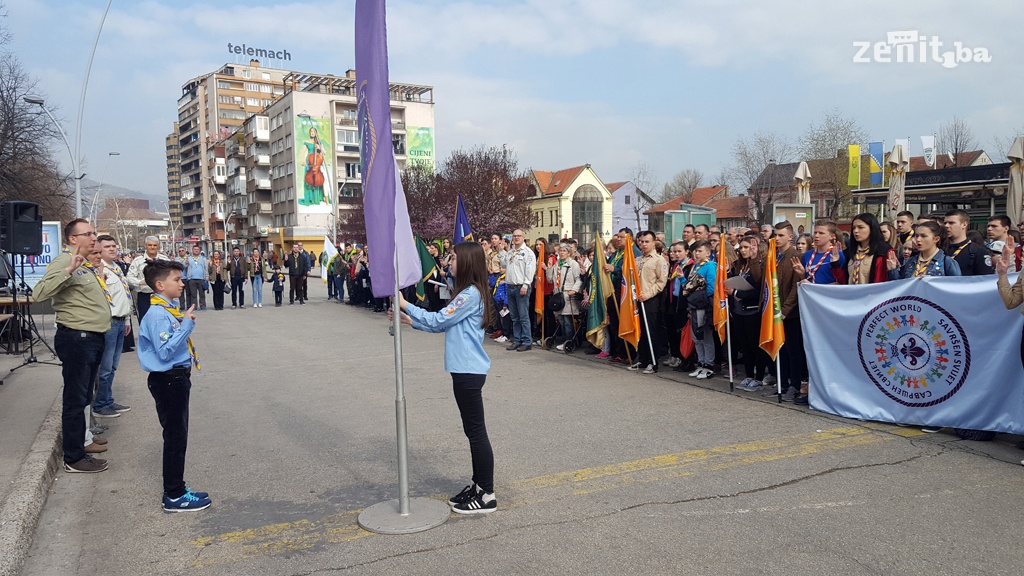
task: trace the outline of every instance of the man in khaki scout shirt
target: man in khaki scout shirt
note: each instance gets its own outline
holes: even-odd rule
[[[63,387],[62,434],[65,472],[100,473],[108,467],[106,461],[86,454],[84,444],[86,428],[85,408],[90,405],[92,384],[96,380],[103,353],[105,334],[111,327],[111,314],[109,302],[94,269],[83,266],[96,241],[96,234],[92,225],[85,219],[74,219],[63,228],[68,248],[48,265],[45,274],[35,287],[36,301],[52,300],[57,326],[54,342],[55,350],[62,363]]]
[[[646,320],[642,325],[643,340],[640,344],[638,352],[638,362],[629,368],[633,370],[642,369],[646,375],[658,371],[659,358],[667,352],[664,333],[661,327],[661,321],[663,301],[661,294],[667,284],[668,276],[668,265],[664,258],[657,254],[655,247],[656,237],[652,231],[644,231],[637,234],[637,243],[643,255],[637,262],[640,282],[638,300],[643,303],[643,310]]]

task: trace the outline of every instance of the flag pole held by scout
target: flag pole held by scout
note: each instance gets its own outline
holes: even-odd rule
[[[391,296],[397,299],[401,287],[414,285],[420,279],[421,269],[412,234],[407,207],[391,145],[391,127],[384,0],[356,0],[355,47],[360,134],[364,184],[364,210],[369,250],[373,295],[380,298]],[[365,509],[358,516],[358,525],[369,531],[387,534],[406,534],[424,531],[444,523],[451,514],[447,503],[428,498],[409,499],[408,458],[408,439],[404,387],[400,314],[394,314],[390,330],[394,338],[396,389],[396,424],[398,453],[399,499],[381,502]]]

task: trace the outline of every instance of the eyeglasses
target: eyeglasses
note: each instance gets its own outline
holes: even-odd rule
[[[76,234],[75,234],[70,235],[74,237],[81,236],[89,236],[96,237],[97,235],[95,231],[89,231],[91,232],[87,232]]]

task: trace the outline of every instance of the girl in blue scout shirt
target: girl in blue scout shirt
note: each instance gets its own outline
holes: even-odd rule
[[[448,263],[455,280],[454,297],[446,307],[437,313],[410,305],[399,293],[396,298],[402,311],[401,322],[419,330],[445,333],[444,369],[451,374],[455,399],[459,408],[465,433],[470,443],[473,472],[472,483],[448,500],[454,512],[461,514],[483,514],[498,509],[493,484],[493,453],[486,430],[481,392],[491,363],[483,348],[484,331],[491,314],[487,270],[482,246],[474,242],[463,242],[456,245]],[[392,308],[387,313],[392,317]]]

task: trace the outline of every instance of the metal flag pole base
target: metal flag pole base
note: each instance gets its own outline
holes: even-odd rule
[[[357,521],[360,526],[368,531],[385,534],[406,534],[425,531],[443,524],[450,517],[450,510],[447,503],[426,498],[409,499],[408,458],[408,441],[406,401],[404,391],[403,364],[401,329],[401,312],[398,305],[400,288],[398,252],[396,248],[393,261],[395,273],[394,290],[391,304],[393,312],[390,332],[394,339],[396,385],[396,429],[398,452],[399,498],[379,503],[364,509],[359,515]]]
[[[776,367],[777,395],[778,403],[781,404],[782,402],[782,388],[781,365],[781,360],[777,352],[776,361]]]
[[[360,527],[371,532],[383,534],[409,534],[425,531],[439,526],[447,521],[451,513],[447,503],[429,498],[418,497],[409,499],[409,513],[404,515],[400,513],[399,499],[388,500],[371,506],[363,510],[359,515],[357,521]]]

